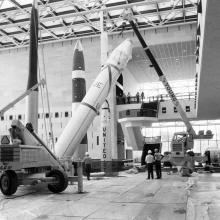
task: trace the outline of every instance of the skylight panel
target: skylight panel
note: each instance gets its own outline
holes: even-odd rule
[[[30,15],[26,14],[17,14],[19,15],[15,15],[14,20],[20,20],[30,18]]]
[[[185,14],[187,16],[192,16],[196,15],[196,12],[194,11],[186,11]]]
[[[116,26],[119,26],[117,27],[121,26],[124,21],[122,20],[118,20],[115,22]]]
[[[159,20],[157,15],[155,16],[142,16],[138,18],[139,23],[140,22],[144,22],[148,23],[150,21],[155,22],[153,21],[158,21]]]
[[[105,3],[107,4],[111,4],[113,3],[122,2],[120,0],[109,0]]]
[[[75,16],[73,17],[64,18],[66,19],[64,20],[68,23],[76,22],[83,21],[84,21],[81,16],[76,16],[78,17]]]
[[[191,4],[192,3],[197,4],[198,0],[186,0],[186,3],[190,3]]]
[[[12,33],[18,31],[20,31],[20,29],[16,27],[11,27],[7,28],[2,29],[8,33]]]
[[[112,28],[113,27],[113,23],[111,22],[106,22],[106,27],[108,28]]]
[[[33,0],[17,0],[15,1],[21,5],[25,5],[34,3],[33,2]]]
[[[65,32],[66,31],[62,28],[58,28],[52,31],[57,35],[63,35]]]
[[[23,27],[23,28],[28,30],[30,28],[30,24],[24,24],[26,25],[22,25],[19,27]]]
[[[61,7],[55,9],[57,13],[68,11],[74,10],[77,11],[75,7],[73,5],[70,5]]]
[[[43,17],[49,14],[51,13],[47,11],[48,10],[42,9],[39,14],[40,17]]]
[[[44,30],[43,29],[39,35],[39,40],[44,37],[52,36],[46,31]]]
[[[8,22],[7,18],[3,18],[1,16],[0,20],[0,23],[7,22]]]
[[[173,11],[168,14],[162,14],[161,16],[162,20],[167,19],[167,20],[174,19],[177,15],[178,14],[174,11]]]
[[[181,12],[183,11],[176,13],[174,18],[184,17],[183,16],[183,12]]]
[[[7,43],[12,41],[10,39],[6,37],[1,37],[3,38],[0,38],[1,40],[0,41],[3,43]]]
[[[182,5],[182,1],[180,1],[176,4],[174,0],[174,4],[171,4],[172,7],[175,3],[176,6],[178,6]],[[176,1],[177,3],[177,0]]]
[[[162,3],[158,3],[160,9],[165,8],[171,7],[171,6],[170,2],[160,2]]]
[[[60,25],[60,20],[58,19],[56,20],[50,21],[46,21],[42,23],[47,26],[47,27],[56,25]]]
[[[99,13],[94,13],[86,15],[88,17],[86,18],[93,19],[99,18]]]
[[[143,6],[145,5],[139,6],[134,6],[134,10],[138,12],[143,11],[157,10],[156,9],[156,5],[154,4],[155,5],[151,4],[153,5],[147,5]]]
[[[3,9],[15,7],[13,6],[15,5],[8,0],[4,0],[3,4],[1,5],[0,3],[1,7],[0,9]]]
[[[29,38],[29,34],[23,33],[22,34],[18,34],[14,35],[14,37],[21,41],[28,40]]]
[[[84,31],[92,30],[90,26],[77,26],[79,27],[75,27],[74,30],[75,32]]]
[[[123,9],[117,9],[119,10],[115,10],[109,11],[110,16],[122,15],[121,14],[123,13]]]

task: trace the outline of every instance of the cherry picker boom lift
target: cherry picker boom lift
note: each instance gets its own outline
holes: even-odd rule
[[[178,132],[174,133],[171,144],[171,154],[172,160],[175,165],[183,166],[184,163],[186,159],[186,154],[188,150],[192,150],[194,145],[194,139],[211,139],[213,136],[212,132],[209,129],[204,135],[204,131],[200,131],[199,134],[196,134],[195,130],[194,130],[181,105],[173,91],[161,69],[153,55],[149,47],[144,40],[134,22],[131,18],[130,15],[126,15],[125,19],[128,20],[139,41],[145,52],[156,72],[160,80],[164,86],[173,104],[176,108],[180,115],[186,127],[187,132]]]
[[[19,185],[25,185],[29,184],[32,185],[41,182],[47,182],[49,190],[53,192],[61,192],[66,188],[68,184],[67,180],[67,176],[63,169],[62,165],[53,154],[34,132],[30,125],[25,127],[19,120],[13,120],[11,127],[9,130],[11,137],[11,141],[6,135],[1,138],[0,153],[0,189],[4,195],[11,195],[15,193]],[[43,78],[41,81],[26,91],[17,98],[2,109],[0,111],[0,116],[2,117],[6,111],[7,111],[20,101],[25,97],[33,92],[37,88],[41,85],[47,84]],[[36,178],[34,174],[45,171],[47,178],[41,177]],[[54,184],[54,179],[59,179],[60,181],[58,183]],[[50,170],[51,165],[55,169]],[[49,184],[53,182],[53,185]]]
[[[41,85],[42,85],[42,86],[46,84],[45,80],[43,79],[38,83],[34,85],[34,86],[27,90],[21,95],[13,101],[4,107],[4,108],[0,110],[0,117],[3,116],[6,111],[7,111],[20,101],[24,98]]]

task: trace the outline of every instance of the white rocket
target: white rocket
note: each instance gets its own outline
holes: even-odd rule
[[[80,40],[78,40],[75,46],[73,56],[73,61],[72,80],[72,115],[74,115],[77,109],[84,97],[86,93],[86,89],[85,72],[85,68],[83,50]],[[87,135],[85,135],[78,147],[74,153],[73,158],[82,160],[85,155],[85,153],[87,150]]]
[[[29,74],[28,79],[27,90],[31,88],[38,83],[37,77],[38,71],[38,5],[37,0],[33,0],[33,4],[31,12],[30,25],[30,40],[29,61]],[[36,133],[38,129],[38,88],[36,88],[33,92],[26,97],[26,115],[25,122],[27,123],[31,123]]]
[[[98,113],[100,108],[108,94],[110,89],[116,82],[121,72],[126,66],[132,54],[132,44],[131,40],[125,40],[112,52],[105,65],[102,69],[100,73],[92,84],[86,95],[78,107],[76,111],[62,133],[57,142],[55,146],[55,150],[56,154],[59,158],[66,157],[71,157],[75,151],[85,134],[86,134],[87,130],[94,118]]]

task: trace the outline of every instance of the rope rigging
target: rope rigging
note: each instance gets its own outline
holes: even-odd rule
[[[45,87],[43,86],[40,87],[41,100],[42,104],[43,117],[45,132],[45,136],[48,147],[49,145],[51,149],[54,153],[54,139],[52,123],[51,118],[50,106],[49,99],[49,95],[47,86],[47,82],[46,69],[44,59],[45,61],[44,52],[44,48],[45,47],[41,46],[41,52],[43,73],[43,77],[42,76],[41,73],[39,59],[39,52],[37,47],[38,59],[37,58],[38,67],[38,76],[40,81],[43,78],[44,78],[46,83],[45,82]],[[45,106],[45,101],[47,106],[49,117],[48,116],[49,123],[49,130],[48,130],[46,121]],[[36,37],[35,35],[37,42],[38,40],[38,34],[39,33],[35,32]],[[39,31],[40,35],[40,39],[42,39],[42,36],[41,31]],[[44,99],[44,92],[46,95],[46,102]],[[39,19],[39,15],[37,15],[38,17],[38,21]],[[35,43],[38,44],[38,42]],[[36,25],[36,20],[35,23]],[[49,134],[49,139],[48,137]],[[35,17],[34,18],[35,20]],[[37,29],[38,31],[38,28]]]

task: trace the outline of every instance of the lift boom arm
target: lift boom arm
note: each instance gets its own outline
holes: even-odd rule
[[[161,81],[165,88],[174,105],[179,113],[187,129],[188,134],[193,135],[195,138],[196,134],[195,131],[192,126],[186,115],[177,98],[169,84],[159,65],[158,64],[146,43],[141,35],[139,31],[134,23],[134,21],[129,19],[129,22],[137,37],[144,50],[156,72],[158,76],[160,81]]]
[[[41,85],[45,85],[45,83],[46,83],[44,79],[42,79],[42,80],[31,88],[26,91],[21,95],[17,98],[2,109],[0,111],[0,117],[4,115],[4,113],[14,106],[17,103],[32,92],[33,91]]]

